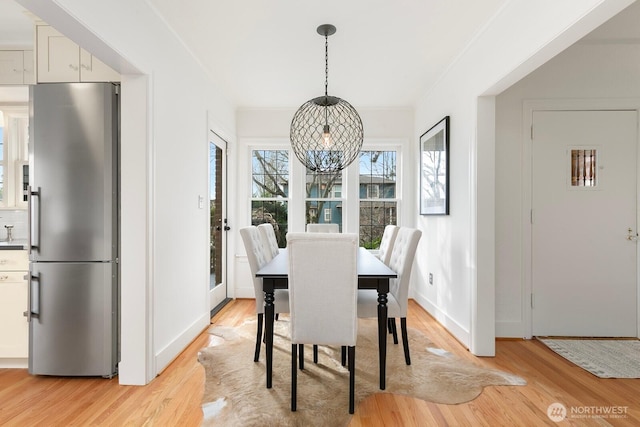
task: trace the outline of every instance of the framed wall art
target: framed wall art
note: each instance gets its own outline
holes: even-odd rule
[[[449,215],[449,125],[450,117],[446,116],[440,121],[420,136],[420,215]]]

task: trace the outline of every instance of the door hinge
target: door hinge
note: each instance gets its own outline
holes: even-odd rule
[[[534,295],[532,292],[530,295],[530,305],[533,310],[534,307]]]
[[[530,211],[530,223],[533,224],[534,224],[534,211],[532,208]]]
[[[533,125],[531,125],[530,130],[530,137],[532,141],[533,139]]]

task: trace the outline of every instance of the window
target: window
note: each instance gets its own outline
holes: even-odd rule
[[[331,197],[334,198],[338,198],[338,199],[342,197],[342,185],[338,184],[334,184],[334,185],[332,189],[332,193]]]
[[[264,223],[271,223],[274,228],[279,247],[286,247],[286,235],[288,228],[289,166],[289,150],[252,150],[252,178],[251,221],[252,225],[258,225]]]
[[[367,198],[371,199],[375,199],[379,198],[380,191],[380,186],[377,184],[369,184],[366,186],[367,190]]]
[[[306,216],[306,223],[337,223],[342,231],[342,208],[343,204],[342,195],[342,172],[330,173],[319,173],[311,171],[307,169],[306,174],[306,204],[305,208]],[[317,213],[322,213],[321,218]]]
[[[398,202],[396,198],[397,151],[361,151],[359,161],[359,189],[360,205],[359,224],[360,246],[370,249],[378,249],[385,226],[389,224],[397,224],[397,208]]]
[[[27,168],[28,156],[28,106],[8,106],[0,105],[0,207],[26,207],[23,186],[23,181],[27,186],[28,178]]]
[[[570,151],[571,155],[570,161],[571,163],[571,186],[576,187],[597,187],[597,149],[573,149]]]

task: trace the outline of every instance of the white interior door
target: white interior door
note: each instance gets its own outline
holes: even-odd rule
[[[214,133],[210,131],[209,154],[209,196],[210,218],[210,277],[209,306],[211,311],[227,299],[226,273],[227,269],[227,244],[226,233],[227,229],[226,210],[226,142]]]
[[[637,111],[534,111],[533,116],[532,267],[532,331],[535,336],[637,336],[637,195]]]

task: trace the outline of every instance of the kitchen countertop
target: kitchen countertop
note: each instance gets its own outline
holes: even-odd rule
[[[15,239],[10,242],[4,241],[0,241],[0,250],[23,250],[26,248],[27,244],[27,240],[25,239]]]

